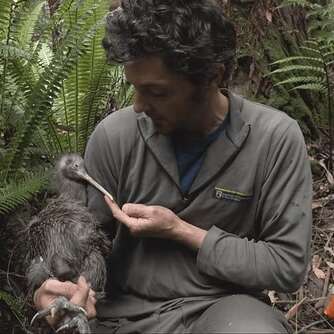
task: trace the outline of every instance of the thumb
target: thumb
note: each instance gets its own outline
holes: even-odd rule
[[[125,213],[129,216],[135,218],[148,218],[149,214],[148,213],[148,206],[146,205],[140,204],[136,204],[128,203],[123,205],[122,210]]]

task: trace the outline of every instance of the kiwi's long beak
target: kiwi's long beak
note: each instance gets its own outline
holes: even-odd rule
[[[112,195],[103,187],[91,177],[85,172],[80,172],[82,171],[78,172],[78,175],[88,182],[100,191],[105,195],[109,197],[111,200],[115,202],[115,201]]]

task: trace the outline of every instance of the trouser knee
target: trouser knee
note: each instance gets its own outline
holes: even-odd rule
[[[208,308],[195,322],[192,328],[192,333],[290,333],[290,328],[285,318],[282,314],[263,302],[253,297],[246,295],[231,295],[222,298],[216,303]]]

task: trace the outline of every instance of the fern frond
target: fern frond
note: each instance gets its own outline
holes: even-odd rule
[[[42,12],[43,6],[45,6],[45,0],[39,0],[32,2],[28,1],[25,7],[20,12],[20,16],[18,26],[16,30],[15,39],[19,44],[28,48],[30,47],[32,41],[32,37],[35,29],[36,24]]]
[[[281,68],[275,70],[269,73],[272,74],[283,73],[297,71],[307,71],[317,73],[321,75],[325,75],[325,71],[322,67],[318,67],[307,65],[299,65],[295,64],[297,65],[291,65]]]
[[[8,32],[8,28],[10,24],[11,20],[12,7],[15,1],[11,0],[0,0],[0,9],[1,7],[0,14],[0,40],[6,40],[7,38]]]
[[[325,86],[319,83],[307,83],[309,84],[305,84],[297,86],[291,89],[292,90],[299,90],[297,89],[305,90],[318,91],[316,92],[326,93],[327,90]]]
[[[5,170],[9,173],[17,169],[19,165],[25,150],[29,144],[34,132],[35,128],[43,122],[47,122],[48,113],[50,113],[53,102],[61,90],[62,81],[65,79],[76,64],[77,60],[86,50],[96,31],[104,22],[100,22],[92,27],[85,29],[85,23],[92,14],[93,9],[89,9],[80,19],[66,37],[63,47],[58,50],[57,54],[53,57],[52,61],[41,76],[27,102],[25,120],[21,123],[14,141],[11,143],[11,147],[3,162]]]
[[[304,46],[301,46],[300,49],[301,50],[312,53],[317,54],[319,56],[321,56],[322,55],[320,51],[317,49],[312,48]]]
[[[331,56],[334,56],[334,50],[327,52],[322,55],[324,56],[322,57],[327,58]]]
[[[319,41],[315,39],[309,38],[307,41],[306,39],[304,43],[308,45],[310,45],[310,47],[312,46],[316,48],[319,48]]]
[[[291,62],[299,60],[312,61],[323,64],[323,62],[322,58],[318,57],[317,58],[308,56],[291,56],[293,57],[289,57],[278,60],[272,63],[271,64],[271,65],[282,64],[289,62]]]
[[[317,83],[317,84],[322,82],[322,80],[315,76],[296,76],[298,77],[293,77],[279,82],[274,85],[275,86],[288,84],[305,83]]]
[[[1,44],[0,42],[0,59],[8,58],[13,59],[22,59],[26,61],[29,61],[31,58],[31,54],[23,49],[19,47],[12,44],[6,44],[2,42]]]
[[[105,15],[109,6],[107,1],[101,1],[95,9],[88,24],[94,25],[100,22],[102,23],[91,42],[85,54],[80,58],[70,74],[63,84],[61,98],[57,99],[55,107],[57,120],[61,122],[68,130],[65,136],[67,140],[67,149],[74,147],[75,151],[83,152],[89,136],[96,124],[97,120],[104,110],[109,91],[111,72],[112,67],[107,65],[106,61],[105,52],[101,46],[101,41],[104,35]],[[87,0],[84,6],[92,6],[92,0]],[[72,21],[75,22],[77,16],[74,16]],[[73,129],[70,133],[69,129]]]
[[[116,66],[113,70],[113,80],[114,84],[112,88],[112,97],[115,103],[117,108],[122,108],[129,105],[131,102],[134,94],[134,90],[132,85],[129,85],[126,81],[123,68],[119,66]]]
[[[312,4],[305,0],[283,0],[279,6],[276,8],[282,8],[291,6],[294,7],[308,7]]]
[[[36,174],[28,176],[23,179],[19,181],[12,181],[6,184],[1,185],[0,190],[0,214],[7,214],[11,212],[21,205],[25,202],[29,200],[48,184],[49,176],[49,172],[40,172]]]
[[[15,12],[15,2],[7,0],[0,0],[0,9],[1,7],[0,16],[0,40],[5,42],[2,43],[7,46],[10,44],[11,32],[12,32],[13,20]],[[6,83],[7,75],[8,60],[7,57],[4,57],[3,65],[1,69],[2,73],[0,71],[0,115],[3,115],[4,111],[4,106],[7,93],[7,87]]]
[[[8,293],[4,291],[0,290],[0,301],[4,301],[8,306],[15,316],[20,322],[23,322],[24,318],[24,314],[23,310],[24,306],[24,302],[20,299],[14,297]]]
[[[333,44],[332,42],[326,40],[322,40],[320,39],[322,43],[322,45],[319,45],[319,49],[321,52],[325,52],[329,50],[333,50],[334,45]]]
[[[52,60],[53,53],[51,49],[47,44],[48,43],[40,43],[40,47],[38,51],[38,57],[40,61],[41,67],[44,68],[48,66]]]

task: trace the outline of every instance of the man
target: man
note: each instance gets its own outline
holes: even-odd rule
[[[98,125],[91,137],[86,150],[85,161],[88,172],[114,195],[115,202],[105,199],[94,189],[88,188],[88,206],[98,217],[113,238],[113,249],[109,263],[108,295],[104,301],[97,304],[97,320],[92,328],[97,333],[212,333],[227,332],[268,333],[289,332],[289,327],[283,316],[264,301],[262,290],[295,291],[302,283],[308,260],[311,229],[311,175],[303,138],[296,122],[283,113],[262,105],[254,103],[221,89],[230,77],[235,54],[235,30],[224,17],[220,7],[214,0],[123,0],[122,6],[109,15],[104,43],[109,61],[123,63],[127,80],[133,85],[135,92],[134,105],[109,116]],[[54,281],[44,283],[34,296],[38,308],[44,308],[53,296],[63,293],[73,301],[86,307],[90,316],[95,316],[94,296],[86,282],[80,280],[79,285]]]

